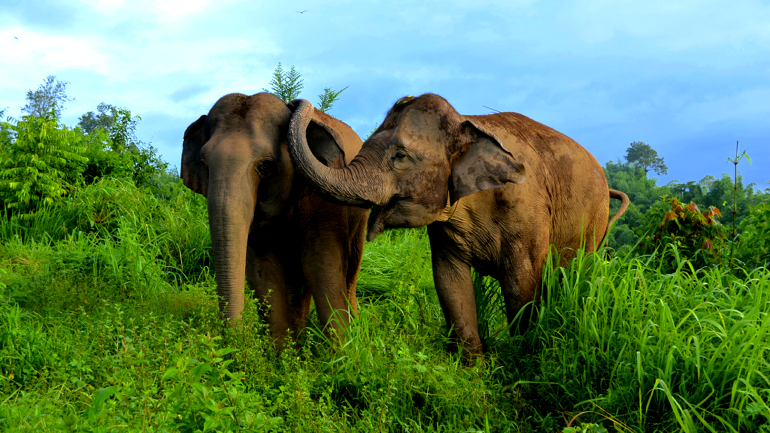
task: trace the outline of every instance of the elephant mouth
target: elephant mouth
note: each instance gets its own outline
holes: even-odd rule
[[[397,201],[394,200],[384,206],[378,206],[376,205],[372,207],[368,221],[367,228],[367,241],[373,241],[385,228],[385,222],[395,211]]]

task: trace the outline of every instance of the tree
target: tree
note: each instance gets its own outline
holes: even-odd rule
[[[320,102],[318,107],[318,111],[325,112],[329,111],[332,107],[334,102],[339,99],[339,95],[349,87],[347,86],[339,91],[334,91],[330,88],[326,87],[323,94],[319,95]]]
[[[69,193],[82,179],[81,174],[88,160],[83,155],[85,148],[82,142],[82,134],[59,123],[53,108],[42,116],[28,115],[17,122],[2,122],[1,129],[12,132],[4,143],[0,157],[0,200],[7,209],[12,209],[19,214],[33,213],[41,204],[50,204]]]
[[[92,111],[87,112],[79,118],[79,125],[86,134],[90,134],[98,128],[102,129],[108,134],[115,122],[115,117],[118,109],[115,106],[101,102],[97,107],[98,115]]]
[[[110,106],[112,111],[111,118],[111,125],[108,132],[104,126],[95,127],[90,133],[84,136],[87,150],[85,154],[88,158],[88,162],[83,172],[83,177],[86,184],[94,183],[98,178],[111,177],[124,177],[131,178],[138,187],[156,187],[157,181],[166,171],[168,164],[160,159],[157,154],[157,150],[152,146],[143,142],[137,138],[135,132],[140,116],[134,115],[127,109]]]
[[[633,246],[639,237],[631,230],[638,227],[642,224],[642,217],[662,195],[671,194],[669,186],[658,186],[655,178],[648,178],[645,173],[629,165],[618,162],[608,161],[604,167],[604,171],[610,188],[621,190],[628,195],[631,203],[622,217],[614,224],[613,228],[608,234],[608,246],[618,248],[626,245]],[[619,202],[615,200],[610,200],[610,215],[614,214],[619,207]]]
[[[644,169],[646,175],[650,169],[653,169],[658,175],[667,174],[667,168],[662,157],[658,157],[658,153],[649,145],[642,142],[632,142],[627,150],[625,158],[628,163]]]
[[[0,153],[6,144],[6,143],[10,142],[12,135],[12,131],[11,131],[7,122],[3,122],[2,120],[5,115],[5,109],[0,110]],[[8,121],[12,120],[9,117]]]
[[[143,144],[135,135],[136,125],[141,118],[139,115],[133,116],[128,109],[118,108],[115,112],[113,119],[113,127],[109,132],[110,141],[112,141],[113,151],[121,152],[125,150],[134,151],[138,150]]]
[[[270,82],[271,90],[263,88],[263,91],[272,93],[286,102],[298,98],[303,87],[303,80],[300,73],[296,70],[294,66],[287,72],[283,70],[280,61],[273,73],[273,76]],[[339,91],[335,91],[328,87],[324,88],[324,92],[319,97],[319,102],[316,107],[319,111],[324,112],[331,110],[333,103],[337,101],[341,93],[348,88],[347,86]]]
[[[286,102],[288,102],[298,97],[303,87],[303,80],[293,65],[290,70],[291,71],[285,72],[282,68],[280,61],[273,73],[273,76],[270,82],[271,90],[262,88],[265,92],[269,92],[274,94]]]
[[[66,88],[69,82],[56,80],[56,76],[49,75],[36,91],[31,90],[27,91],[26,96],[28,103],[22,108],[22,112],[35,117],[45,117],[49,111],[53,110],[55,119],[59,119],[61,115],[61,111],[64,103],[74,101],[74,98],[67,96],[66,92]]]
[[[148,187],[155,188],[158,178],[168,169],[168,163],[161,160],[157,153],[157,149],[147,143],[142,142],[136,135],[137,123],[142,118],[138,115],[132,115],[130,110],[102,102],[97,107],[98,115],[91,110],[80,117],[79,125],[85,134],[86,154],[89,160],[83,172],[83,177],[86,184],[94,183],[98,178],[111,177],[124,177],[131,178],[137,187]]]

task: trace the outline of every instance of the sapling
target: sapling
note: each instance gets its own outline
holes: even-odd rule
[[[737,178],[737,167],[740,161],[744,156],[751,165],[751,160],[745,149],[740,155],[738,154],[739,148],[739,141],[736,141],[736,151],[735,158],[728,158],[728,161],[734,163],[734,203],[732,209],[733,222],[732,223],[730,250],[730,256],[728,266],[731,269],[737,235],[736,226],[736,219],[738,211],[737,204],[737,195],[738,191]]]

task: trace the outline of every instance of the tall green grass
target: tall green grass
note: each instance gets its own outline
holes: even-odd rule
[[[66,206],[45,208],[28,218],[0,222],[0,427],[7,431],[394,431],[398,432],[479,431],[585,431],[770,431],[770,367],[768,363],[770,296],[770,273],[764,268],[740,273],[716,268],[692,269],[690,263],[673,254],[674,273],[662,273],[659,257],[580,255],[566,268],[545,267],[542,301],[526,332],[509,336],[496,280],[474,276],[481,332],[488,353],[470,367],[446,350],[448,334],[433,286],[426,230],[389,230],[367,245],[359,282],[360,312],[339,342],[327,341],[315,316],[304,333],[283,352],[277,354],[253,302],[248,302],[241,327],[224,329],[218,321],[205,200],[180,186],[159,198],[118,180],[103,180],[70,198]]]
[[[377,297],[386,296],[390,293],[400,284],[407,284],[421,288],[429,288],[433,286],[428,236],[425,228],[419,229],[394,229],[383,232],[372,243],[367,243],[362,260],[361,270],[357,284],[358,290],[363,296]]]
[[[548,266],[544,272],[544,298],[536,321],[527,333],[506,341],[497,341],[495,345],[506,361],[505,376],[521,384],[521,389],[535,401],[541,412],[591,412],[586,417],[593,420],[613,419],[615,427],[629,431],[757,431],[770,428],[770,365],[768,351],[770,344],[770,275],[766,269],[751,270],[739,278],[720,268],[682,271],[691,265],[682,259],[677,262],[678,272],[666,274],[651,266],[658,260],[654,257],[617,257],[607,260],[598,254],[586,256],[582,254],[565,269]]]

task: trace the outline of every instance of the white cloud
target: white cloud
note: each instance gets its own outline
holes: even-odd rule
[[[0,58],[3,58],[3,68],[6,72],[10,69],[21,70],[31,66],[55,69],[78,68],[93,70],[99,70],[108,57],[97,48],[98,43],[85,37],[62,35],[51,35],[22,28],[19,25],[0,30],[0,40],[11,41],[0,44]]]

